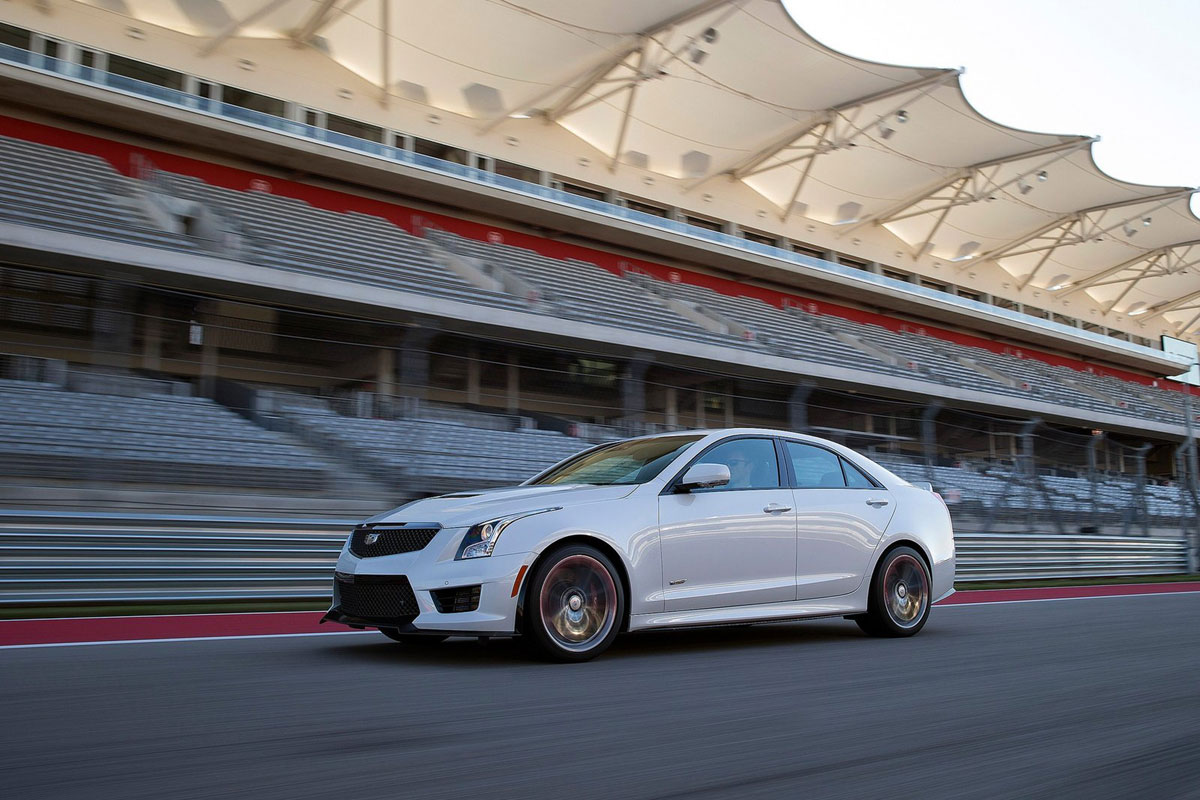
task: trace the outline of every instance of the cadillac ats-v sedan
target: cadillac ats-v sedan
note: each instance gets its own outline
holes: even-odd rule
[[[332,606],[324,618],[359,628],[376,628],[392,639],[416,645],[441,641],[449,636],[492,637],[518,636],[541,654],[560,661],[583,661],[603,653],[621,632],[660,628],[843,616],[872,636],[909,637],[925,626],[933,603],[953,592],[955,553],[950,517],[940,497],[925,487],[913,485],[848,448],[813,437],[773,430],[730,429],[662,434],[602,444],[566,459],[518,486],[456,493],[418,500],[356,526],[337,561]]]

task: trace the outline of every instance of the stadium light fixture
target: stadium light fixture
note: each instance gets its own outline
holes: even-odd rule
[[[1146,313],[1150,310],[1145,302],[1140,301],[1131,305],[1126,311],[1126,315],[1132,317],[1141,315]]]
[[[1134,226],[1127,224],[1123,227],[1123,231],[1126,236],[1130,238],[1134,237],[1138,231]]]
[[[949,260],[955,262],[959,262],[969,260],[977,257],[977,252],[981,244],[976,241],[969,241],[962,244],[959,248],[955,256]]]
[[[1142,225],[1145,227],[1149,227],[1152,223],[1152,217],[1147,216],[1142,219]]]
[[[1024,180],[1020,180],[1017,184],[1019,190],[1022,195],[1026,195],[1033,189],[1032,185],[1028,184]]]
[[[890,127],[881,121],[879,127],[879,132],[880,138],[886,140],[896,133],[894,128]]]
[[[689,59],[694,64],[699,65],[704,61],[708,54],[706,51],[697,46],[693,46],[690,50]]]
[[[1037,180],[1040,182],[1046,182],[1049,177],[1048,171],[1044,169],[1039,171],[1036,175]]]
[[[702,34],[702,38],[706,43],[713,44],[719,39],[719,31],[715,28],[709,26]]]
[[[1057,291],[1071,286],[1073,282],[1068,274],[1062,273],[1054,277],[1047,288],[1048,291]]]
[[[899,109],[895,114],[895,118],[897,122],[902,124],[906,123],[909,119],[908,112],[904,109]]]

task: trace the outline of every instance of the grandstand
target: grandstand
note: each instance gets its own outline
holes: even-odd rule
[[[335,4],[225,2],[227,25],[161,15],[137,1],[118,14],[102,4],[69,0],[55,16],[18,3],[0,12],[0,321],[2,327],[0,465],[8,505],[35,486],[47,503],[95,503],[103,486],[138,493],[139,503],[229,504],[272,511],[331,509],[353,493],[366,511],[427,494],[516,482],[580,448],[626,434],[729,424],[792,427],[839,440],[945,492],[962,524],[995,528],[1180,535],[1196,516],[1190,396],[1173,377],[1188,365],[1161,348],[1161,336],[1195,342],[1199,289],[1191,273],[1200,226],[1188,207],[1190,189],[1128,185],[1095,169],[1090,138],[1016,131],[980,116],[963,99],[956,71],[858,64],[810,39],[774,1],[612,3],[604,34],[580,10],[535,3],[557,25],[528,27],[530,9],[493,9],[516,39],[497,51],[482,19],[385,34]],[[452,71],[420,53],[455,54]],[[799,63],[821,80],[791,80]]]

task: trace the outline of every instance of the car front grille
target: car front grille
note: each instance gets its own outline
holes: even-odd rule
[[[336,579],[340,610],[346,615],[371,620],[393,620],[418,616],[419,609],[415,595],[407,578],[403,576],[353,576],[353,581],[340,576]]]
[[[458,613],[478,610],[481,589],[481,585],[472,585],[431,591],[437,610],[442,613]]]
[[[421,550],[429,544],[439,531],[439,527],[423,526],[418,527],[388,526],[369,527],[361,526],[353,531],[350,543],[350,552],[359,557],[366,558],[384,556],[417,551]],[[371,544],[367,543],[368,537],[375,537]]]

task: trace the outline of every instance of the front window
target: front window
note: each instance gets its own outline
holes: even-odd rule
[[[698,462],[705,464],[722,464],[729,468],[730,480],[727,485],[715,488],[710,491],[742,489],[775,489],[781,486],[780,478],[774,442],[770,439],[756,438],[739,438],[722,443],[709,450]]]
[[[694,436],[671,436],[623,441],[591,450],[580,455],[532,481],[530,485],[583,484],[598,485],[625,485],[642,484],[654,478],[685,449],[703,437]]]

